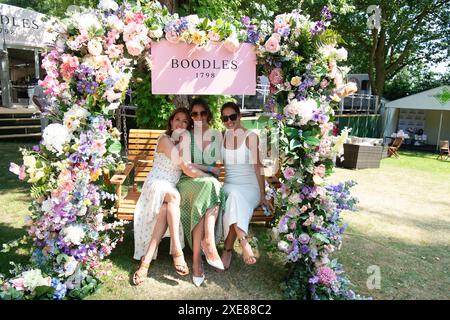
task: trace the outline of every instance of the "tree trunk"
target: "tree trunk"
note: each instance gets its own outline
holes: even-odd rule
[[[159,2],[163,5],[164,5],[168,8],[169,12],[173,14],[174,13],[178,10],[178,8],[182,1],[178,0],[160,0]]]

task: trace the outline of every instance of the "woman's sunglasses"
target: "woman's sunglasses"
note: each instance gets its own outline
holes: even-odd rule
[[[228,122],[228,120],[234,121],[237,120],[238,116],[238,114],[237,113],[227,116],[222,116],[221,118],[224,123],[227,122]]]
[[[203,110],[205,111],[197,112],[191,112],[191,117],[196,117],[200,115],[203,117],[208,115],[207,111]]]

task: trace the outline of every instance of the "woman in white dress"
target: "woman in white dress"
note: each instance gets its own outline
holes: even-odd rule
[[[261,164],[259,152],[259,140],[257,135],[242,127],[241,122],[240,109],[235,103],[229,102],[222,106],[221,111],[222,120],[227,129],[225,133],[222,149],[222,156],[225,168],[225,177],[224,190],[227,197],[223,219],[224,235],[225,239],[224,250],[221,257],[225,269],[229,269],[234,243],[237,237],[243,250],[243,259],[246,264],[254,264],[256,260],[248,240],[247,234],[249,225],[254,209],[260,205],[264,205],[273,210],[271,203],[265,197],[265,184],[263,168]]]
[[[138,200],[134,214],[134,234],[135,244],[134,259],[141,260],[140,268],[134,273],[133,282],[136,286],[142,283],[147,274],[151,259],[156,259],[158,246],[163,236],[171,236],[170,253],[173,257],[173,262],[177,273],[181,275],[189,275],[189,269],[183,256],[184,240],[183,229],[180,222],[180,196],[176,187],[182,171],[188,176],[197,177],[206,175],[185,162],[180,158],[174,141],[171,136],[174,131],[179,132],[192,128],[192,120],[186,108],[177,108],[169,118],[167,131],[159,137],[157,146],[154,156],[153,167],[146,179],[143,186],[140,198]],[[168,226],[170,232],[166,232]]]

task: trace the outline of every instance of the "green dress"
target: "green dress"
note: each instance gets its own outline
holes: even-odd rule
[[[192,250],[192,231],[204,215],[208,209],[219,205],[219,212],[215,228],[215,237],[216,243],[221,239],[223,227],[222,222],[223,207],[225,203],[225,195],[221,184],[214,176],[193,178],[183,174],[181,177],[177,186],[181,196],[180,208],[181,220],[185,237]],[[191,161],[198,164],[216,166],[215,161],[211,163],[207,163],[203,157],[203,153],[195,143],[191,133]],[[215,150],[221,150],[216,148]]]

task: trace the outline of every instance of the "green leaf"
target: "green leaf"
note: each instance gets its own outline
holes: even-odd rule
[[[316,146],[320,144],[320,139],[319,139],[316,137],[309,136],[311,137],[307,137],[303,140],[309,145],[312,146]]]
[[[111,152],[109,153],[120,154],[121,148],[122,150],[122,146],[120,142],[121,141],[116,140],[108,147],[108,151]]]
[[[330,242],[328,238],[324,235],[320,233],[315,233],[314,235],[313,233],[313,237],[322,242],[329,244]]]
[[[34,289],[35,294],[35,297],[38,298],[43,298],[43,297],[48,295],[48,297],[49,299],[51,294],[52,295],[55,291],[55,289],[53,287],[49,286],[39,286]]]

